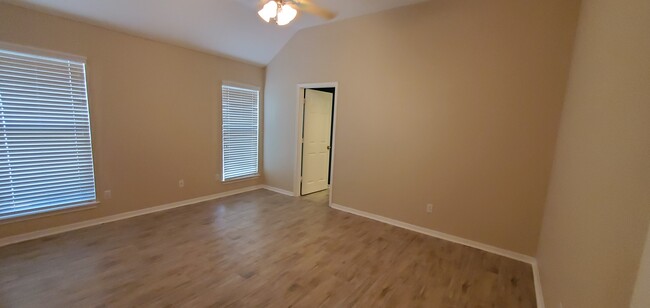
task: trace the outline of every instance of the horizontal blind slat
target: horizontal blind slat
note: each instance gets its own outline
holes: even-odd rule
[[[0,185],[7,188],[0,189],[0,191],[11,188],[9,184],[10,182],[17,183],[21,183],[26,185],[32,183],[43,182],[47,182],[59,180],[64,180],[70,178],[76,178],[82,176],[89,176],[92,172],[92,168],[87,168],[83,169],[78,169],[66,172],[62,172],[58,171],[55,173],[44,174],[42,173],[36,175],[30,176],[24,176],[19,178],[13,177],[9,178],[8,176],[4,177],[0,177]]]
[[[54,206],[45,204],[47,205],[34,206],[27,208],[16,208],[10,211],[0,211],[0,216],[6,219],[38,214],[52,211],[57,210],[67,209],[77,207],[88,202],[82,200],[78,202],[70,202],[65,205]]]
[[[45,186],[31,187],[23,187],[25,189],[8,191],[0,193],[0,199],[7,198],[12,198],[14,205],[19,202],[23,202],[35,201],[36,198],[45,199],[49,196],[64,194],[71,191],[85,191],[92,187],[94,183],[92,178],[88,178],[84,180],[64,182],[60,183],[57,185],[53,184]]]
[[[22,200],[15,203],[14,207],[21,207],[30,208],[35,206],[50,205],[58,203],[62,205],[65,205],[71,202],[92,201],[95,198],[89,199],[84,199],[90,196],[95,196],[94,191],[92,193],[90,189],[84,188],[80,188],[82,189],[72,190],[56,194],[52,194],[48,196],[44,196],[36,198],[33,200]]]
[[[41,65],[73,67],[83,66],[85,63],[70,60],[37,55],[20,52],[13,51],[9,50],[2,50],[0,54],[0,59],[8,59],[15,63],[22,61]]]
[[[57,166],[54,168],[42,168],[34,170],[12,171],[0,171],[0,178],[5,178],[9,180],[3,180],[4,182],[9,183],[23,180],[28,179],[40,177],[53,177],[69,172],[92,172],[93,170],[92,165],[82,166]]]
[[[5,61],[0,61],[0,71],[7,71],[19,74],[38,76],[56,78],[69,78],[73,76],[72,78],[82,78],[83,76],[82,71],[76,68],[71,70],[70,68],[64,69],[52,69],[36,68],[32,65],[22,65],[14,63],[10,63]]]

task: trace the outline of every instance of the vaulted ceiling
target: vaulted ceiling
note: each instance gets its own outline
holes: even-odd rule
[[[267,65],[296,32],[304,28],[320,25],[327,22],[317,17],[306,14],[299,14],[295,21],[283,27],[263,22],[257,15],[259,0],[76,0],[3,0],[11,3],[87,22],[153,39],[229,57],[260,65]],[[338,13],[337,17],[330,22],[377,12],[397,7],[423,2],[428,0],[313,0],[319,5]]]

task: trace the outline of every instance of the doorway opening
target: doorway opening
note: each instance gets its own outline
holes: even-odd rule
[[[294,194],[300,196],[311,195],[315,196],[326,195],[331,204],[331,191],[333,184],[333,159],[334,155],[336,100],[338,83],[321,83],[317,84],[298,84],[298,101],[297,142],[296,178],[294,184]]]

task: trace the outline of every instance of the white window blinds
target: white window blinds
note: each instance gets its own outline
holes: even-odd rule
[[[88,106],[87,100],[84,63],[8,50],[0,50],[0,219],[5,219],[72,207],[96,200]]]
[[[224,181],[258,175],[258,144],[259,122],[259,91],[255,90],[225,85],[222,85],[222,117],[223,155],[222,159],[223,167],[223,179]]]

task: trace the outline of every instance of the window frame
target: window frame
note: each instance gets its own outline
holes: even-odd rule
[[[66,203],[56,206],[14,215],[7,215],[7,217],[0,216],[0,224],[32,219],[90,209],[97,207],[100,203],[98,191],[95,155],[93,137],[93,125],[89,91],[88,90],[88,67],[87,58],[83,56],[62,52],[39,48],[0,41],[0,50],[25,54],[30,56],[82,63],[84,74],[84,87],[88,117],[88,129],[90,148],[90,160],[92,167],[94,199],[80,202]]]
[[[261,120],[261,99],[260,97],[261,91],[260,87],[241,83],[223,80],[220,86],[221,106],[221,124],[220,128],[221,138],[221,183],[227,184],[228,183],[238,182],[253,179],[258,177],[261,175],[260,168],[260,146],[261,126],[260,128]],[[256,125],[257,129],[256,140],[256,147],[257,151],[256,160],[256,173],[225,179],[225,147],[223,112],[224,112],[224,87],[228,87],[257,92],[257,121]]]

